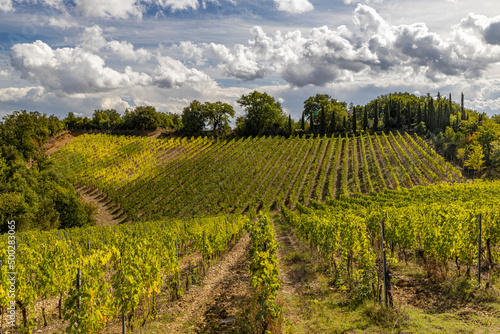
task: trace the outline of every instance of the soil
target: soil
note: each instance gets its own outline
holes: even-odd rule
[[[75,139],[75,136],[68,132],[66,132],[56,137],[49,139],[45,145],[46,153],[49,156],[57,151],[59,148],[64,146],[69,143]]]
[[[174,320],[164,326],[165,333],[191,333],[195,332],[212,333],[230,333],[234,328],[239,311],[245,307],[243,303],[250,295],[250,276],[248,272],[248,254],[250,246],[250,239],[248,235],[244,235],[229,253],[222,257],[220,261],[209,269],[200,286],[192,287],[190,291],[167,308],[165,318]]]
[[[80,187],[75,189],[82,197],[84,201],[92,204],[97,207],[97,212],[94,217],[97,226],[111,226],[116,225],[122,222],[126,221],[126,217],[124,213],[120,210],[119,210],[114,202],[108,198],[101,195],[99,191],[93,190],[87,187]]]

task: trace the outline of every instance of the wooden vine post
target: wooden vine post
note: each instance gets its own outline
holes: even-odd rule
[[[383,274],[384,288],[385,304],[386,308],[390,304],[391,308],[393,306],[391,286],[391,281],[390,283],[391,277],[389,270],[388,272],[387,265],[385,247],[385,222],[383,218],[380,223],[381,225],[382,247],[383,267]]]

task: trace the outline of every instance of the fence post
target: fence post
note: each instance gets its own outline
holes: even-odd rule
[[[477,266],[478,274],[478,286],[480,286],[481,276],[481,213],[479,213],[478,218],[478,268]]]
[[[385,242],[385,224],[384,219],[382,219],[380,225],[381,223],[381,229],[382,245],[383,265],[383,276],[384,288],[385,304],[386,308],[388,305],[388,296],[387,267],[386,261]]]

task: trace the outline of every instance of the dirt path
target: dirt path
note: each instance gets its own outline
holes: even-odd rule
[[[217,327],[209,324],[217,324],[222,331],[218,333],[229,333],[226,329],[234,324],[238,310],[244,309],[244,305],[240,305],[250,289],[250,276],[246,274],[248,266],[248,254],[250,246],[250,239],[248,235],[244,235],[229,253],[224,256],[219,262],[209,269],[200,286],[193,287],[179,300],[169,307],[168,313],[173,322],[166,324],[165,333],[195,333],[201,328],[208,328]],[[203,330],[207,332],[214,333],[214,331]]]
[[[113,201],[106,197],[100,194],[99,191],[90,189],[86,187],[78,187],[74,189],[82,196],[84,201],[90,203],[94,204],[97,208],[97,213],[94,218],[96,219],[96,224],[99,226],[111,226],[116,225],[126,220],[126,216],[122,210],[117,209],[116,205]]]
[[[279,243],[280,247],[277,251],[279,274],[280,272],[281,288],[279,294],[283,299],[284,303],[283,308],[283,314],[286,322],[295,324],[304,322],[305,312],[303,308],[307,308],[307,304],[303,301],[311,296],[310,295],[319,289],[320,285],[316,277],[315,266],[309,250],[297,237],[292,227],[283,222],[281,216],[275,220],[273,228],[276,235],[275,239]]]

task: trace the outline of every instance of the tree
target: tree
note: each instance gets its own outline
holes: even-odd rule
[[[407,101],[406,106],[406,110],[407,124],[407,128],[409,129],[412,123],[412,115],[410,101]]]
[[[65,124],[67,129],[72,130],[76,128],[77,120],[77,116],[76,118],[73,112],[69,112],[65,119],[63,121]]]
[[[216,131],[223,131],[228,124],[230,117],[235,117],[235,112],[232,106],[228,104],[218,101],[214,103],[206,102],[203,106],[203,111],[205,114],[205,118],[208,123],[208,125],[212,126],[212,130],[215,134]]]
[[[357,124],[356,109],[357,108],[353,107],[353,115],[352,120],[353,126],[352,130],[353,128],[353,133],[356,134],[357,128]]]
[[[363,120],[363,129],[365,132],[368,127],[368,117],[367,108],[365,105],[364,109]]]
[[[464,102],[464,95],[462,91],[461,96],[461,120],[465,120],[467,119],[465,115]]]
[[[320,107],[320,112],[319,123],[320,133],[322,136],[325,135],[326,131],[326,122],[325,111],[323,106]]]
[[[155,107],[149,106],[139,106],[130,111],[127,109],[124,116],[125,126],[129,129],[150,130],[154,130],[158,127],[159,121],[157,112]]]
[[[384,128],[388,128],[389,127],[390,117],[390,108],[389,103],[386,103],[384,109]]]
[[[422,114],[421,105],[422,104],[418,103],[417,119],[417,124],[420,124],[422,121]]]
[[[187,108],[186,106],[183,110],[181,120],[182,118],[183,130],[184,132],[190,134],[199,134],[204,129],[206,120],[206,115],[204,111],[204,107],[198,100],[193,100]]]
[[[263,132],[272,128],[282,128],[286,121],[286,116],[282,109],[281,104],[275,101],[275,99],[267,94],[255,91],[247,95],[244,95],[237,101],[246,111],[245,119],[247,132],[251,135],[258,135],[263,133]]]
[[[483,151],[485,154],[485,158],[488,163],[490,160],[490,156],[492,149],[492,143],[499,139],[498,127],[492,124],[487,126],[481,126],[478,131],[477,141],[481,144]]]
[[[450,109],[449,104],[445,104],[444,111],[443,128],[446,129],[446,127],[450,126],[451,125],[450,118],[451,114],[450,113]]]
[[[374,117],[373,130],[376,131],[378,130],[379,121],[379,117],[378,102],[379,101],[375,100],[374,111]]]
[[[336,113],[334,112],[332,112],[330,124],[330,132],[333,134],[336,130]]]
[[[432,97],[429,98],[428,107],[428,127],[430,131],[434,131],[436,127],[436,118],[434,105],[434,101]]]
[[[108,129],[115,128],[122,124],[123,120],[118,112],[114,109],[108,109],[104,110],[95,110],[93,114],[92,121],[92,125],[97,129]]]
[[[470,151],[467,158],[464,163],[465,166],[470,168],[474,170],[474,176],[476,175],[476,171],[479,172],[483,169],[484,165],[484,156],[482,147],[479,145],[472,145],[474,146],[470,147]]]
[[[397,128],[402,128],[402,119],[401,108],[401,104],[399,100],[398,99],[396,106],[396,123]]]
[[[499,172],[500,172],[500,141],[496,141],[492,143],[492,149],[490,158],[492,166]]]

